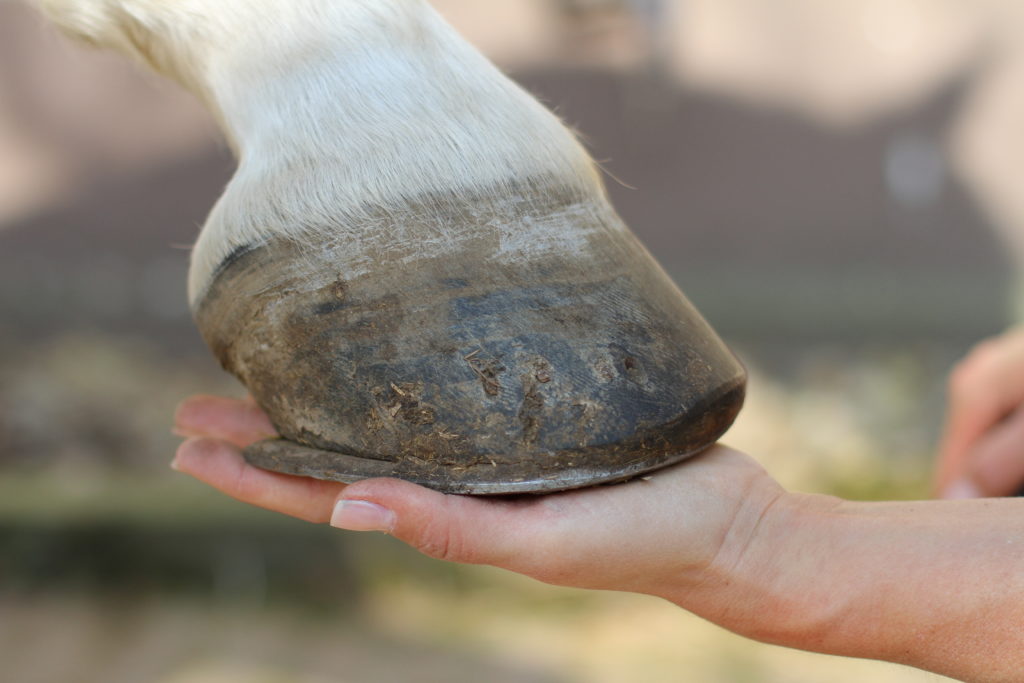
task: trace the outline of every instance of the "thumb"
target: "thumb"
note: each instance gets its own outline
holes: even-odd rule
[[[1018,409],[1014,414],[995,427],[979,441],[972,451],[970,458],[969,470],[971,479],[978,487],[982,495],[993,496],[1009,496],[1019,491],[1024,481],[1024,409]]]
[[[536,557],[538,546],[545,544],[545,506],[538,498],[512,499],[481,498],[444,494],[407,482],[395,479],[370,479],[347,486],[337,501],[331,520],[331,526],[356,531],[381,531],[392,535],[430,557],[453,562],[493,565],[524,572],[530,569],[523,560],[524,555]]]

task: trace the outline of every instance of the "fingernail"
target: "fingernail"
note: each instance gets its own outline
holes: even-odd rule
[[[395,521],[395,514],[389,509],[371,502],[358,500],[341,500],[336,504],[331,518],[330,525],[336,528],[354,531],[377,531],[388,533],[392,531]]]
[[[172,460],[170,464],[170,469],[178,472],[182,471],[179,464],[177,455]]]
[[[962,479],[954,482],[943,491],[942,498],[949,500],[957,500],[983,498],[983,496],[979,489],[973,483],[966,479]]]

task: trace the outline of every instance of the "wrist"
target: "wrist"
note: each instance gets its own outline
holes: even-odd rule
[[[744,500],[722,541],[720,549],[696,585],[663,596],[702,617],[742,635],[756,640],[812,650],[843,608],[833,600],[822,577],[828,577],[831,513],[844,502],[834,497],[787,492],[769,479],[765,484],[745,492]]]

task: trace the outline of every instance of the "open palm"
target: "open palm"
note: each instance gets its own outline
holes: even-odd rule
[[[750,457],[720,446],[686,462],[627,483],[541,496],[473,497],[442,494],[417,485],[393,479],[374,479],[348,485],[280,474],[255,468],[244,461],[240,450],[250,443],[275,434],[267,416],[251,401],[197,395],[183,403],[176,414],[176,431],[189,439],[180,447],[173,466],[237,499],[316,523],[330,522],[346,529],[386,531],[432,557],[458,562],[495,565],[555,584],[661,593],[666,585],[699,580],[720,555],[725,540],[742,510],[759,514],[758,506],[766,507],[784,492]]]

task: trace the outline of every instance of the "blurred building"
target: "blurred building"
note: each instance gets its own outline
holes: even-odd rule
[[[767,5],[747,0],[490,0],[439,0],[436,4],[464,33],[579,130],[608,173],[609,190],[624,216],[717,325],[742,336],[978,335],[999,326],[1006,316],[1011,267],[1024,247],[1024,209],[1019,205],[1021,93],[1012,86],[1024,60],[1018,3],[853,2],[820,3],[786,0]],[[0,302],[4,318],[21,330],[51,331],[78,324],[100,324],[158,335],[194,347],[180,288],[187,248],[233,165],[206,115],[190,96],[114,56],[67,44],[18,1],[0,3]]]

